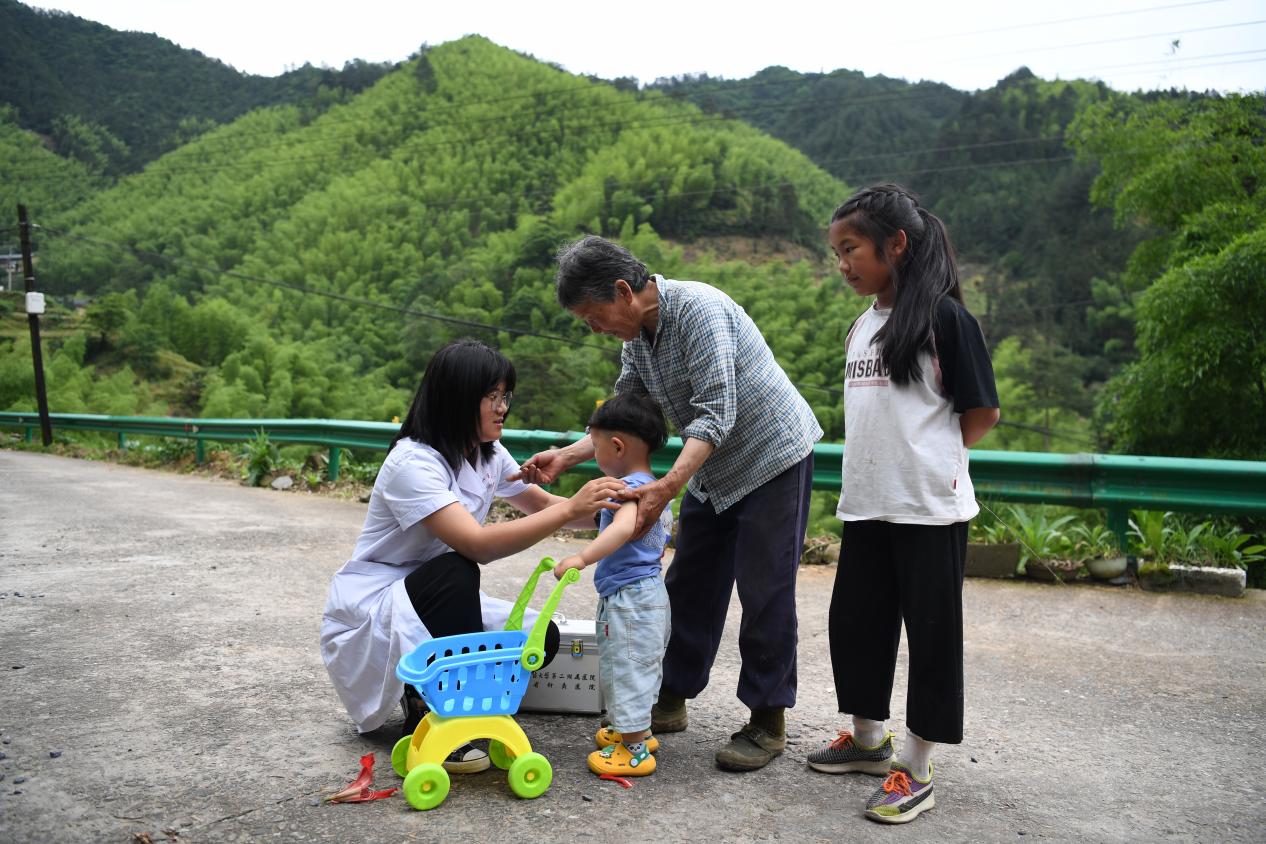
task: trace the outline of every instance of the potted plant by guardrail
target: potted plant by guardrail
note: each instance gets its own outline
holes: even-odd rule
[[[1071,542],[1071,555],[1083,564],[1093,578],[1103,581],[1110,581],[1122,576],[1127,568],[1127,558],[1118,547],[1116,539],[1106,525],[1084,522],[1071,526],[1066,537]]]
[[[1135,511],[1130,521],[1130,535],[1133,549],[1142,562],[1139,567],[1139,585],[1149,591],[1181,590],[1235,597],[1242,596],[1246,583],[1246,568],[1249,563],[1262,560],[1266,554],[1266,545],[1251,543],[1251,537],[1232,525],[1220,529],[1212,523],[1203,521],[1187,527],[1171,512]]]
[[[267,433],[261,428],[258,432],[256,438],[246,442],[245,458],[246,462],[243,471],[244,480],[252,486],[259,486],[276,465],[279,459],[277,446],[270,441]]]
[[[1021,556],[1021,565],[1028,577],[1040,580],[1062,582],[1074,579],[1079,575],[1082,567],[1080,560],[1070,559],[1067,551],[1071,544],[1064,528],[1076,518],[1072,515],[1066,515],[1051,519],[1040,508],[1035,514],[1018,507],[1011,507],[1013,527],[1017,529],[1022,547]]]

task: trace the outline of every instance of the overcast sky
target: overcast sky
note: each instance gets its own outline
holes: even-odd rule
[[[1192,90],[1259,91],[1266,87],[1266,0],[1063,0],[1046,4],[1011,0],[938,0],[934,2],[833,2],[790,0],[757,3],[644,0],[620,4],[591,0],[516,0],[364,0],[334,3],[316,0],[35,0],[29,5],[66,11],[117,29],[151,32],[252,74],[274,75],[304,63],[340,67],[349,59],[399,62],[425,43],[436,45],[473,33],[575,72],[609,78],[633,76],[645,83],[660,77],[696,73],[742,79],[771,64],[811,73],[844,68],[910,80],[933,79],[966,90],[985,88],[1023,64],[1044,78],[1095,78],[1121,90],[1185,87]]]

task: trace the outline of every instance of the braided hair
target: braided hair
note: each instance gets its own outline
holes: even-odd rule
[[[895,294],[891,316],[871,341],[881,344],[881,354],[893,384],[904,385],[921,374],[917,357],[920,351],[933,348],[932,328],[937,307],[947,295],[963,303],[954,253],[943,222],[920,204],[913,194],[899,185],[885,183],[861,189],[835,210],[830,223],[844,221],[873,243],[876,252],[888,265]],[[894,262],[884,246],[899,231],[905,231],[908,246],[898,262]]]

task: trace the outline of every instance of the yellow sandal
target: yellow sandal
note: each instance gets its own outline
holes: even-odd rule
[[[647,752],[635,757],[622,742],[591,753],[588,758],[588,767],[596,774],[609,774],[626,777],[633,776],[645,776],[654,773],[656,766],[656,758]]]
[[[600,750],[613,745],[622,743],[622,735],[609,726],[604,726],[595,734],[595,741],[596,745]],[[648,752],[654,754],[659,748],[660,744],[657,738],[653,735],[644,738]]]

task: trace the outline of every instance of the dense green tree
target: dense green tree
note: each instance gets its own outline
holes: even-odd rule
[[[1262,459],[1266,454],[1266,429],[1259,423],[1266,406],[1266,199],[1266,97],[1259,95],[1142,101],[1121,99],[1088,108],[1074,125],[1077,149],[1104,162],[1093,190],[1096,202],[1111,206],[1121,223],[1142,222],[1154,234],[1133,253],[1125,278],[1132,289],[1147,286],[1136,302],[1139,359],[1106,385],[1099,410],[1114,446],[1130,452]]]

